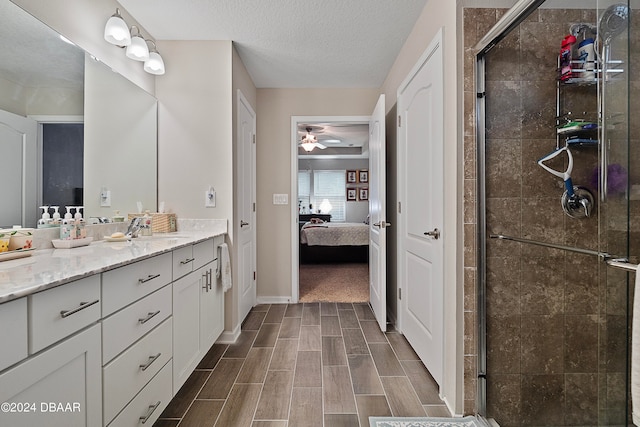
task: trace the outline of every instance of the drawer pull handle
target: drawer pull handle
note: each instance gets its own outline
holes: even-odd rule
[[[145,283],[154,279],[160,277],[160,274],[157,274],[153,275],[148,275],[147,278],[141,279],[138,280],[139,283]]]
[[[183,265],[193,262],[196,259],[194,258],[189,258],[187,259],[186,259],[182,261],[180,261],[180,264]]]
[[[157,401],[154,405],[150,405],[148,410],[147,413],[139,418],[142,424],[145,424],[152,415],[155,410],[160,406],[161,402],[162,401]]]
[[[99,302],[99,299],[97,299],[91,302],[81,302],[79,307],[76,308],[71,310],[64,310],[60,311],[61,318],[65,318],[70,316],[74,314]]]
[[[146,318],[140,318],[139,321],[140,324],[144,324],[154,317],[160,313],[160,310],[159,310],[155,312],[149,312]]]
[[[161,356],[161,352],[157,354],[149,357],[149,361],[145,364],[138,365],[142,371],[144,371]]]

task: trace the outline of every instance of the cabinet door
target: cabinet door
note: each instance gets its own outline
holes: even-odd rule
[[[101,425],[101,391],[100,326],[94,325],[88,329],[64,341],[10,369],[0,375],[0,402],[7,402],[9,411],[0,411],[0,426],[22,427],[44,426],[53,427],[97,426]]]
[[[205,354],[224,330],[223,296],[222,285],[216,277],[216,264],[210,264],[205,267],[202,275],[202,279],[205,284],[201,289],[200,310],[200,331],[201,335],[200,339],[202,348]]]
[[[198,270],[189,274],[173,283],[173,373],[174,379],[173,383],[174,393],[178,391],[198,364],[202,352],[200,345],[200,295],[203,284],[202,272]]]

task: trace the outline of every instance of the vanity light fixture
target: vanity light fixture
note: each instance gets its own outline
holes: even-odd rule
[[[165,67],[163,59],[158,52],[154,41],[144,39],[138,27],[134,25],[129,28],[120,14],[119,8],[116,8],[116,13],[110,17],[105,26],[104,37],[107,42],[123,48],[126,47],[126,56],[133,60],[144,62],[143,70],[151,74],[158,75],[165,75]],[[152,45],[150,49],[149,44]]]
[[[131,43],[127,46],[126,51],[126,56],[131,59],[138,61],[145,61],[149,59],[149,49],[147,43],[140,33],[139,28],[135,25],[131,27]],[[136,35],[133,34],[134,27],[136,30]]]
[[[116,8],[116,13],[110,17],[105,26],[104,35],[105,40],[110,43],[121,47],[128,46],[131,42],[131,37],[129,29],[126,23],[120,14],[119,8]]]
[[[153,46],[149,53],[149,57],[144,63],[144,70],[150,74],[159,75],[163,75],[165,72],[165,66],[162,58],[157,51],[155,43],[151,40],[147,40],[147,43],[153,44]]]

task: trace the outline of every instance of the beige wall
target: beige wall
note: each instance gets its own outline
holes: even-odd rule
[[[292,269],[291,238],[291,224],[295,219],[291,217],[291,205],[273,205],[271,196],[275,193],[288,193],[290,203],[296,198],[291,195],[291,116],[335,116],[344,115],[355,116],[370,115],[375,105],[379,91],[375,89],[257,89],[257,208],[258,298],[283,301],[291,297],[291,273]]]
[[[156,82],[156,94],[159,104],[158,168],[160,172],[158,182],[159,201],[164,201],[167,211],[176,213],[179,218],[199,218],[204,219],[231,218],[233,213],[232,194],[232,118],[231,73],[232,45],[230,41],[163,41],[159,43],[168,72]],[[216,192],[216,208],[205,208],[205,191],[212,185]]]
[[[445,221],[443,227],[444,251],[444,277],[445,287],[444,302],[445,328],[444,359],[445,365],[441,393],[450,409],[456,414],[463,413],[463,312],[462,308],[463,290],[463,272],[462,268],[463,252],[462,238],[463,234],[462,207],[462,172],[461,161],[462,157],[461,124],[458,114],[460,107],[460,99],[459,78],[461,74],[457,51],[458,43],[457,39],[458,25],[457,19],[458,7],[455,2],[445,2],[434,0],[428,0],[409,37],[401,50],[382,87],[382,92],[386,94],[387,112],[394,111],[397,98],[397,90],[412,69],[439,29],[443,27],[444,77],[445,81],[444,92],[444,137],[445,141],[444,156],[444,215]],[[395,146],[395,135],[391,135],[390,145]],[[388,135],[394,129],[387,129]]]

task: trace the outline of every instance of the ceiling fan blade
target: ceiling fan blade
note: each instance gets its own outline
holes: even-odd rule
[[[325,149],[328,148],[324,145],[319,143],[315,143],[315,146],[321,149]]]

